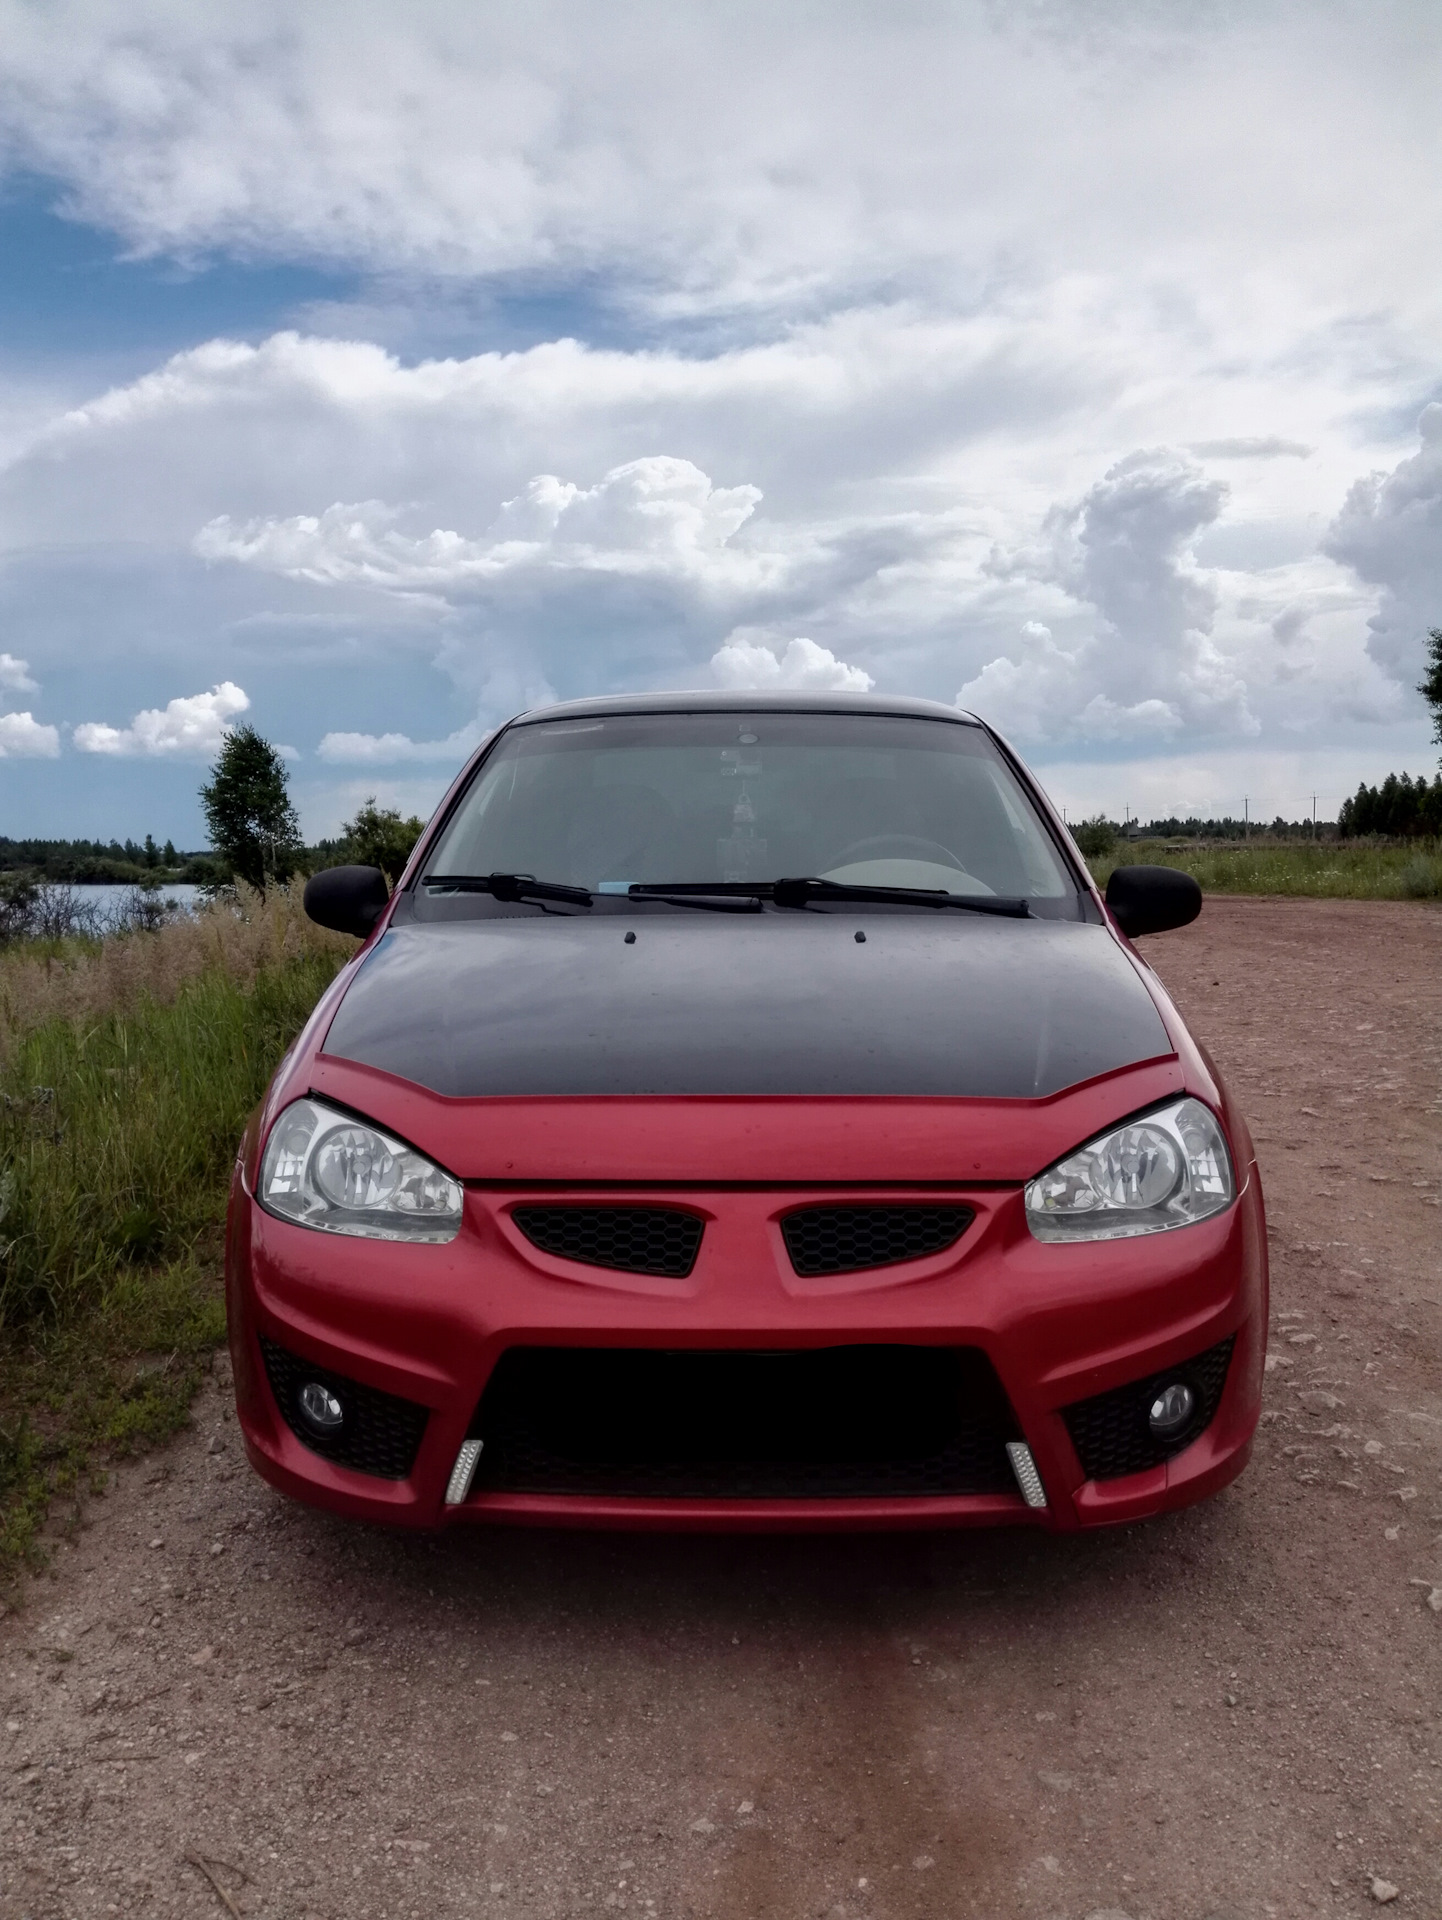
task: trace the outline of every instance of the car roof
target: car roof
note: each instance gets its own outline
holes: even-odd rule
[[[509,724],[522,725],[563,719],[651,713],[664,714],[729,712],[822,712],[912,716],[973,726],[983,725],[977,717],[944,703],[917,698],[841,691],[763,691],[702,689],[615,695],[568,701],[528,710]]]

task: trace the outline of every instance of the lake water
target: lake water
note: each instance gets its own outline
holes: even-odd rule
[[[94,908],[103,927],[113,927],[118,919],[124,918],[135,889],[127,884],[76,884],[64,889],[85,906]],[[174,902],[184,913],[192,912],[201,895],[201,889],[195,885],[167,884],[158,888],[156,896],[161,903]]]

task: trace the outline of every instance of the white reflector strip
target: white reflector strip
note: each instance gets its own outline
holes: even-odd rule
[[[461,1445],[445,1492],[445,1505],[452,1506],[462,1504],[468,1496],[475,1470],[483,1448],[483,1442],[479,1439],[467,1439]]]
[[[1006,1448],[1021,1495],[1029,1508],[1039,1509],[1047,1507],[1047,1499],[1041,1478],[1028,1445],[1023,1442],[1015,1441],[1006,1443]]]

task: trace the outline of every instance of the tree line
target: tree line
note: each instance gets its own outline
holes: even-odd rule
[[[1399,838],[1442,837],[1442,774],[1429,782],[1421,775],[1412,780],[1405,771],[1401,775],[1389,774],[1379,786],[1360,785],[1355,795],[1343,804],[1338,817],[1338,832],[1343,838],[1376,835]]]
[[[1442,836],[1442,774],[1429,782],[1421,775],[1412,780],[1405,771],[1400,775],[1391,774],[1376,788],[1362,783],[1353,797],[1342,805],[1337,826],[1344,837],[1371,835],[1406,838]],[[1417,689],[1431,709],[1434,739],[1442,746],[1442,628],[1432,628],[1428,635],[1426,672]]]
[[[170,839],[160,846],[148,833],[143,842],[111,840],[20,838],[0,836],[0,872],[27,869],[46,882],[66,884],[143,884],[150,878],[174,881],[203,880],[212,863],[207,853],[177,851]]]

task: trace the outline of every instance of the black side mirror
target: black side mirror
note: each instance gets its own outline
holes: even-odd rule
[[[311,919],[323,927],[362,938],[368,937],[387,903],[389,892],[384,874],[375,866],[347,865],[321,871],[307,879],[303,896],[304,911]]]
[[[1202,894],[1199,884],[1190,874],[1167,867],[1143,865],[1116,867],[1108,880],[1104,898],[1122,932],[1130,938],[1180,928],[1196,919],[1202,909]]]

